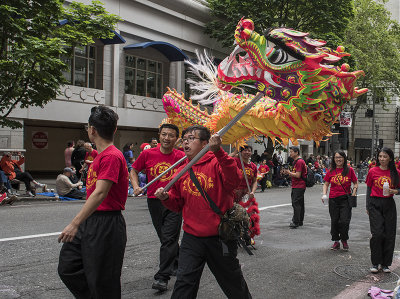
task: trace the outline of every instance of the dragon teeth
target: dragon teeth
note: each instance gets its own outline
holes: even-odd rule
[[[270,73],[266,71],[264,73],[264,78],[269,84],[274,86],[277,87],[281,87],[281,86],[274,82]]]

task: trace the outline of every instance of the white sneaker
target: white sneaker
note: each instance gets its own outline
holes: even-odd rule
[[[35,197],[35,196],[31,191],[27,191],[26,194],[26,195],[31,197]]]
[[[36,183],[35,186],[39,187],[43,187],[46,185],[41,183]]]
[[[382,266],[382,271],[385,273],[391,273],[391,271],[388,266]]]
[[[373,273],[378,273],[379,271],[379,265],[374,265],[370,268],[370,272]]]

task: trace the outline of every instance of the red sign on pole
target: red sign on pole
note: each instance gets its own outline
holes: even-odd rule
[[[36,132],[32,132],[32,148],[35,149],[47,149],[48,147],[48,133],[46,132],[40,132],[34,131]]]

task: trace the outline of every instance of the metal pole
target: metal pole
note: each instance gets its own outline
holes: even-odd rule
[[[253,107],[260,98],[263,97],[263,93],[259,92],[258,92],[256,96],[228,123],[225,127],[220,130],[217,134],[221,137],[249,110]],[[196,162],[202,158],[205,153],[209,151],[209,144],[207,144],[182,170],[165,186],[164,191],[167,192],[177,180],[185,174]]]
[[[248,180],[247,173],[246,173],[242,157],[240,150],[239,153],[238,153],[241,164],[241,165],[243,172],[247,187],[248,187],[248,191],[251,192],[251,190]]]
[[[164,175],[184,161],[184,160],[188,157],[184,156],[174,164],[151,181],[149,183],[142,187],[143,190],[147,188],[162,177]]]
[[[375,124],[375,95],[374,92],[372,96],[373,106],[373,112],[372,123],[371,130],[372,134],[371,145],[371,160],[374,156],[375,150],[374,151],[375,142],[374,137],[375,139],[375,134],[374,130]]]

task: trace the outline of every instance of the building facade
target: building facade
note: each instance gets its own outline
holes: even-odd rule
[[[161,100],[167,86],[181,92],[185,92],[185,81],[187,74],[183,60],[193,58],[196,50],[206,49],[217,58],[224,58],[230,50],[221,48],[217,42],[204,34],[204,24],[210,20],[209,11],[200,1],[182,0],[102,0],[107,11],[119,16],[124,20],[117,25],[116,35],[112,41],[97,41],[94,45],[71,49],[74,58],[65,60],[71,67],[71,71],[64,74],[71,83],[62,87],[57,98],[43,107],[30,107],[26,109],[17,109],[12,113],[11,117],[20,121],[24,128],[18,130],[2,129],[0,133],[1,149],[26,149],[26,159],[25,168],[30,171],[55,172],[64,168],[63,153],[68,140],[88,140],[84,126],[87,122],[91,107],[98,105],[107,105],[118,113],[120,119],[115,141],[117,147],[122,148],[124,144],[130,142],[134,143],[135,156],[139,155],[139,146],[144,142],[148,142],[151,137],[157,137],[158,127],[162,119],[166,117]],[[81,0],[87,4],[91,1]]]

